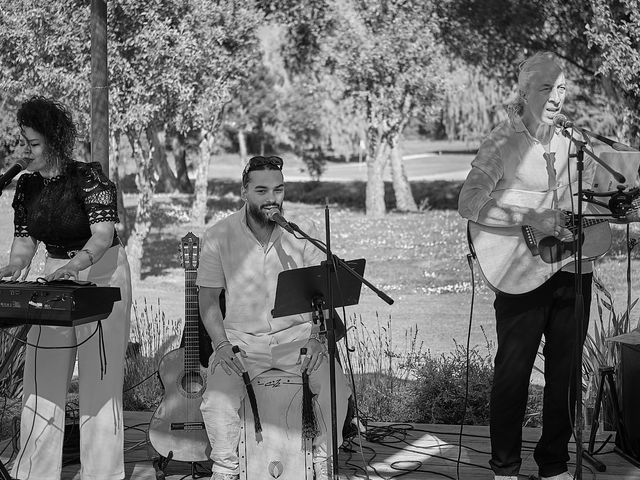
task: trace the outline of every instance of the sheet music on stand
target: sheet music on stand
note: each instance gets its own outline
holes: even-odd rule
[[[274,318],[291,315],[306,313],[313,311],[314,300],[319,298],[326,299],[330,298],[327,288],[327,269],[324,261],[321,265],[282,271],[278,277],[274,307],[271,312]],[[334,302],[334,308],[358,304],[361,291],[362,283],[338,266],[337,281],[332,281],[331,286]],[[360,275],[364,276],[365,258],[344,262]],[[332,272],[333,276],[337,272]]]

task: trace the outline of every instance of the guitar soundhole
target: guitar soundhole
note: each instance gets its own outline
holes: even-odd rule
[[[200,397],[203,393],[205,389],[206,385],[205,379],[203,377],[198,371],[194,371],[190,372],[185,372],[181,379],[180,384],[181,389],[184,394],[189,398]]]
[[[549,264],[558,262],[574,254],[576,249],[576,245],[574,241],[563,241],[551,236],[547,236],[540,241],[538,246],[540,251],[540,257],[544,262]],[[581,237],[581,243],[584,243],[585,234],[583,233]]]

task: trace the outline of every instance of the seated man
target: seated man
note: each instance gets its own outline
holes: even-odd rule
[[[251,379],[272,368],[299,374],[305,368],[309,375],[310,391],[317,396],[319,436],[313,440],[313,460],[316,480],[326,479],[331,466],[331,423],[329,370],[327,350],[322,338],[312,331],[311,314],[273,318],[271,313],[274,303],[278,275],[281,271],[320,264],[325,256],[307,240],[299,240],[270,220],[269,214],[275,210],[281,212],[285,189],[281,158],[273,157],[251,157],[242,175],[242,197],[245,203],[243,208],[220,221],[205,232],[196,283],[199,287],[199,302],[202,321],[211,338],[214,351],[209,363],[209,375],[201,409],[212,449],[212,480],[235,480],[239,478],[238,448],[241,426],[238,412],[246,391],[241,375],[244,362]],[[337,422],[341,426],[346,416],[349,391],[346,378],[336,364],[336,388]],[[224,318],[220,309],[219,296],[223,288],[225,292],[226,314]],[[314,225],[310,222],[301,227],[313,237],[317,237]],[[233,344],[240,347],[243,363],[232,351]],[[299,362],[300,347],[306,347],[307,355]],[[341,432],[338,432],[338,443],[342,443]]]

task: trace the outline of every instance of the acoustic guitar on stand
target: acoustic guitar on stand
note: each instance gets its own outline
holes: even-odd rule
[[[167,460],[172,459],[187,462],[198,462],[208,460],[211,449],[200,410],[202,396],[206,388],[207,371],[200,365],[198,329],[199,315],[198,292],[195,282],[199,259],[199,239],[191,232],[181,239],[180,253],[182,265],[185,270],[185,310],[184,347],[171,351],[163,357],[159,365],[158,374],[164,390],[164,398],[154,413],[149,425],[149,440],[154,449]]]

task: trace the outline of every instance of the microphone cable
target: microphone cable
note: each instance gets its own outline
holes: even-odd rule
[[[76,348],[86,343],[97,334],[102,335],[102,327],[101,320],[99,320],[95,330],[85,339],[79,343],[75,343],[71,345],[48,346],[35,344],[29,342],[25,339],[21,339],[16,335],[0,329],[0,335],[4,335],[26,346],[29,346],[35,349],[48,350],[60,350]],[[100,337],[101,348],[104,348],[104,341],[102,337]],[[32,325],[41,327],[47,325],[36,324]]]
[[[362,446],[362,438],[361,425],[363,425],[358,403],[358,398],[350,353],[356,350],[348,344],[348,330],[346,325],[347,319],[345,306],[343,304],[342,309],[345,328],[344,340],[345,344],[345,354],[349,371],[349,379],[351,383],[353,400],[354,402],[354,417],[356,424],[357,436],[359,440],[359,453],[363,465],[366,465],[366,463]],[[337,293],[340,297],[341,303],[344,303],[342,297],[342,290],[338,273],[335,255],[332,255],[332,270],[335,278],[337,289],[336,288]],[[364,473],[367,479],[369,480],[369,475],[368,470],[364,467]],[[344,369],[341,365],[343,372],[344,375]],[[329,312],[330,316],[333,312]],[[335,328],[335,322],[333,326]]]
[[[582,362],[579,366],[576,361],[578,347],[583,350],[585,341],[589,334],[584,328],[584,322],[590,320],[585,315],[584,295],[582,298],[583,302],[581,306],[582,313],[580,323],[575,325],[575,329],[580,331],[580,337],[581,341],[575,343],[574,348],[574,354],[571,358],[566,398],[568,415],[570,427],[574,439],[578,438],[578,426],[581,425],[580,432],[580,445],[576,444],[576,451],[584,451],[584,439],[582,439],[582,434],[585,426],[581,418],[582,414],[582,406],[584,399],[582,395],[583,379],[583,370],[584,358],[582,354],[580,357]],[[576,234],[578,230],[577,222],[583,223],[583,217],[578,217],[575,212],[574,191],[573,191],[571,171],[569,161],[572,157],[578,157],[579,152],[572,154],[571,149],[574,144],[574,133],[576,130],[579,134],[583,134],[583,132],[571,125],[570,140],[567,152],[567,181],[572,214],[571,219],[571,225],[573,232],[573,252],[574,257],[573,261],[575,281],[574,284],[574,289],[577,293],[578,282],[582,283],[582,273],[581,278],[577,278],[577,273],[579,262],[582,262],[582,258],[578,258],[578,242],[582,242],[582,239],[578,238]],[[571,393],[574,386],[576,391],[580,388],[580,395],[581,401],[579,405],[576,398],[574,409],[571,405]],[[585,144],[593,149],[591,141],[588,135],[584,135]],[[580,477],[584,468],[593,472],[582,460],[580,463],[581,466]],[[578,476],[578,463],[574,464],[573,475]],[[576,340],[578,339],[577,331],[574,334]],[[580,385],[578,385],[578,376],[580,379]],[[585,213],[583,209],[582,214],[584,218]],[[580,197],[577,202],[583,201]],[[576,299],[574,299],[574,305],[576,305]],[[582,185],[578,185],[579,190]]]
[[[458,454],[456,464],[456,476],[457,480],[460,480],[460,471],[462,448],[462,444],[464,425],[466,418],[467,409],[468,405],[469,389],[470,363],[470,339],[471,335],[473,314],[475,301],[475,273],[473,265],[473,261],[475,257],[475,252],[471,243],[469,243],[471,252],[466,256],[470,271],[471,279],[471,298],[469,316],[469,320],[466,343],[465,387],[463,407],[463,410],[458,437]]]

